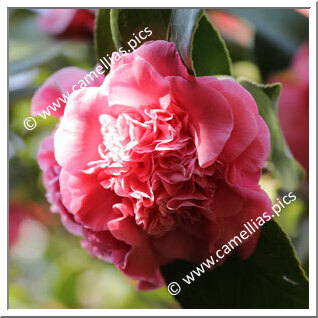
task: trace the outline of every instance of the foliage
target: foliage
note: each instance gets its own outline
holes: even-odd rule
[[[223,265],[206,273],[188,286],[184,284],[182,290],[177,298],[183,308],[210,308],[243,309],[262,308],[266,309],[285,308],[308,308],[309,304],[309,295],[308,280],[300,266],[299,262],[289,239],[276,222],[273,220],[263,226],[261,237],[256,250],[250,258],[243,260],[234,253],[227,259]],[[163,270],[166,276],[167,281],[179,281],[194,269],[195,265],[180,261],[166,266]]]

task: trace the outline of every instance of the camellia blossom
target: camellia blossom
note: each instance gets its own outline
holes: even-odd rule
[[[282,91],[279,100],[278,112],[280,124],[286,141],[290,150],[294,157],[305,169],[308,177],[309,175],[309,48],[308,44],[304,44],[299,50],[293,58],[290,69],[273,75],[270,80],[272,82],[282,82]]]
[[[82,246],[92,255],[112,263],[130,277],[139,281],[139,288],[145,290],[156,288],[165,284],[159,267],[177,259],[199,262],[210,255],[243,230],[243,224],[251,219],[257,219],[265,211],[271,212],[271,203],[267,195],[259,186],[262,167],[269,153],[270,141],[268,128],[259,114],[257,106],[251,94],[232,79],[218,79],[214,77],[193,77],[188,74],[173,43],[162,41],[145,43],[133,53],[124,55],[120,61],[113,64],[110,72],[100,86],[84,88],[72,93],[56,130],[41,143],[38,157],[48,198],[54,212],[60,213],[64,225],[70,232],[83,236]],[[236,249],[240,256],[245,259],[255,250],[260,231]],[[61,89],[64,84],[76,81],[71,72],[64,72],[62,78],[54,78]]]
[[[82,38],[85,37],[91,38],[93,35],[95,18],[95,14],[94,10],[90,9],[50,9],[46,10],[42,10],[43,13],[39,14],[38,19],[38,24],[39,28],[50,35]]]

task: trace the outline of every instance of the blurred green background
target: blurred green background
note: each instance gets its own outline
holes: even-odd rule
[[[9,178],[10,204],[9,295],[9,308],[179,308],[178,304],[165,288],[150,292],[137,291],[135,282],[130,280],[112,265],[91,257],[80,247],[80,239],[68,233],[61,225],[58,216],[50,213],[36,157],[39,144],[43,138],[51,133],[58,121],[54,118],[43,119],[37,116],[37,126],[33,131],[26,130],[23,124],[24,119],[30,116],[30,104],[33,93],[51,74],[63,67],[75,65],[90,70],[94,67],[96,61],[93,46],[93,36],[84,39],[49,35],[38,28],[37,21],[40,12],[36,10],[9,9]],[[285,69],[290,61],[288,54],[282,55],[272,70],[266,68],[257,60],[254,48],[256,37],[252,19],[246,23],[224,19],[220,19],[220,11],[209,10],[209,15],[227,42],[233,62],[233,72],[236,77],[243,76],[258,82],[265,82],[270,71]],[[292,239],[299,257],[308,275],[308,186],[306,182],[295,192],[298,199],[285,209],[278,220]],[[268,162],[265,168],[261,183],[274,202],[278,196],[283,196],[285,192]],[[263,28],[270,28],[269,23]]]

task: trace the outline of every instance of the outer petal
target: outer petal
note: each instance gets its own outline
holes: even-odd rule
[[[269,155],[270,147],[270,135],[269,130],[267,126],[261,117],[257,114],[256,118],[258,125],[258,131],[257,135],[253,141],[244,151],[234,162],[230,167],[227,176],[231,183],[237,183],[242,186],[249,187],[257,186],[261,175],[261,170],[265,161]]]
[[[186,67],[184,66],[179,54],[176,50],[174,43],[160,40],[156,41],[149,41],[140,46],[133,54],[129,54],[121,55],[121,59],[119,61],[113,62],[112,66],[112,70],[115,70],[121,66],[125,64],[133,63],[136,57],[139,57],[147,61],[162,77],[173,76],[180,76],[184,78],[193,78],[188,73]]]
[[[73,234],[73,235],[82,236],[82,230],[83,230],[81,225],[75,221],[74,216],[68,211],[67,210],[62,203],[62,202],[59,203],[60,209],[59,207],[60,213],[59,211],[60,215],[61,221],[63,225],[67,230],[69,232]]]
[[[170,76],[180,76],[184,78],[190,78],[186,69],[181,60],[180,56],[176,50],[174,43],[165,41],[156,41],[154,42],[147,42],[138,48],[135,53],[143,58],[149,62],[163,77]],[[156,54],[153,53],[156,52]]]
[[[60,117],[63,115],[66,103],[62,100],[67,100],[69,96],[74,91],[79,89],[78,81],[83,80],[89,72],[83,69],[75,67],[67,67],[58,71],[48,78],[44,83],[35,93],[32,99],[31,104],[31,111],[32,115],[38,115],[42,113],[42,111],[47,110],[48,106],[52,106],[53,109],[49,108],[51,115],[56,117]],[[104,78],[101,74],[99,77],[86,86],[100,86]],[[56,106],[56,111],[54,111],[54,107],[53,102]]]
[[[225,181],[220,180],[217,186],[217,188],[213,198],[213,205],[212,209],[215,214],[219,217],[227,217],[232,216],[237,214],[241,211],[245,201],[245,199],[239,191],[238,191],[232,186]]]
[[[142,244],[143,240],[145,240],[147,236],[141,229],[141,228],[137,226],[135,221],[133,217],[129,216],[126,216],[112,220],[108,222],[108,227],[113,236],[119,240],[123,241],[128,244],[132,246],[137,246],[141,244]]]
[[[199,262],[207,256],[208,250],[208,245],[207,241],[201,240],[180,230],[175,230],[169,232],[163,236],[159,238],[153,239],[153,245],[158,254],[162,256],[163,258],[170,259],[170,261],[177,259],[182,259],[187,260],[193,262]]]
[[[100,231],[107,230],[109,221],[117,217],[114,212],[113,205],[119,202],[120,198],[114,194],[114,192],[103,188],[97,181],[96,175],[79,174],[75,176],[70,174],[64,169],[62,169],[60,177],[60,184],[62,199],[63,203],[72,214],[73,214],[76,221],[86,227],[94,231]]]
[[[109,97],[109,104],[112,105],[117,105],[116,104],[135,107],[145,106],[153,104],[160,105],[160,99],[169,93],[169,84],[157,71],[153,66],[144,59],[138,56],[134,56],[131,63],[124,64],[111,71],[107,78],[105,85],[107,85]]]
[[[54,156],[54,137],[52,136],[46,136],[48,137],[44,138],[40,144],[39,149],[37,156],[37,160],[41,170],[45,171],[52,167],[53,165],[57,165],[57,163]]]
[[[199,77],[198,81],[216,89],[225,97],[231,106],[234,119],[234,127],[230,137],[222,151],[221,158],[226,161],[232,161],[236,158],[246,149],[256,136],[258,132],[258,127],[255,114],[258,114],[258,110],[257,105],[251,94],[238,83],[232,79],[218,80],[212,77]]]
[[[139,247],[132,248],[126,255],[124,262],[120,264],[114,264],[118,267],[127,275],[133,279],[137,279],[144,283],[140,284],[139,287],[141,289],[151,289],[160,287],[164,285],[164,281],[159,269],[160,263],[157,256],[150,245],[146,240],[144,244]]]
[[[46,195],[47,199],[51,205],[51,212],[60,214],[61,221],[67,230],[72,234],[82,236],[82,227],[74,219],[73,215],[66,209],[61,200],[60,187],[59,182],[60,168],[58,164],[55,159],[54,152],[54,136],[47,136],[41,143],[39,149],[37,158],[40,167],[43,172],[42,175],[43,183],[47,191]]]
[[[173,99],[176,104],[190,114],[191,117],[195,126],[198,138],[197,143],[197,147],[199,163],[201,167],[206,167],[212,164],[222,151],[226,143],[229,138],[233,128],[233,115],[228,101],[215,89],[197,82],[191,82],[178,77],[168,77],[171,85],[171,90],[173,95]]]
[[[109,231],[94,232],[88,229],[84,229],[84,239],[81,243],[83,248],[91,255],[94,257],[97,257],[104,260],[108,262],[112,262],[112,255],[114,251],[125,253],[128,251],[129,247],[124,243],[114,238]]]
[[[91,161],[100,159],[98,151],[98,146],[103,140],[100,130],[99,117],[102,114],[107,112],[108,106],[107,96],[101,94],[98,88],[85,88],[80,91],[74,93],[70,99],[66,111],[56,132],[54,142],[56,159],[59,164],[70,172],[77,172],[83,169],[88,168],[87,164]]]
[[[212,77],[198,77],[199,81],[211,86],[218,90],[228,98],[232,101],[241,101],[244,105],[246,109],[258,115],[258,108],[256,103],[252,95],[241,85],[231,78],[219,79]]]
[[[257,217],[262,216],[265,211],[271,216],[272,215],[271,208],[271,202],[267,194],[262,190],[259,187],[254,189],[239,188],[239,190],[245,198],[245,201],[240,213],[237,214],[224,219],[224,234],[221,244],[225,244],[235,236],[238,236],[241,231],[246,229],[243,225],[248,222],[252,224],[251,220],[256,221]],[[246,258],[250,256],[253,252],[257,245],[259,236],[261,232],[261,227],[256,232],[251,235],[248,240],[244,241],[243,240],[244,244],[239,246],[238,251],[242,258]]]

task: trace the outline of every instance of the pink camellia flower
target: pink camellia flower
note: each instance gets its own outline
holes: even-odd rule
[[[94,10],[84,9],[49,9],[38,15],[38,24],[39,28],[50,35],[59,36],[82,38],[91,38],[93,35],[95,18],[95,14]]]
[[[164,282],[159,267],[177,259],[199,262],[210,255],[243,230],[243,224],[251,219],[256,219],[265,211],[270,211],[271,202],[259,185],[262,166],[269,153],[269,130],[259,114],[255,101],[247,91],[232,79],[219,79],[212,77],[193,77],[188,74],[173,43],[162,41],[145,43],[133,53],[124,55],[119,62],[115,63],[101,86],[85,88],[72,93],[56,131],[42,143],[38,157],[49,199],[55,211],[60,213],[66,227],[74,233],[83,235],[82,246],[92,255],[113,263],[128,276],[139,281],[138,288],[146,290],[162,286]],[[260,231],[237,249],[240,256],[246,258],[254,251]]]
[[[309,175],[309,46],[306,44],[301,47],[293,59],[290,69],[276,74],[270,78],[271,82],[282,82],[282,91],[279,100],[278,112],[280,124],[285,138],[289,148],[294,157],[305,169],[308,177]]]

